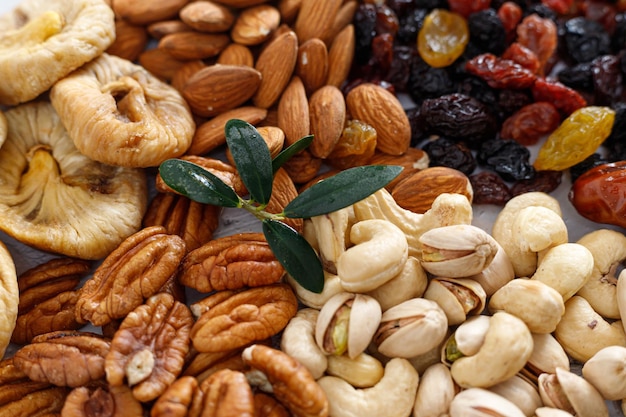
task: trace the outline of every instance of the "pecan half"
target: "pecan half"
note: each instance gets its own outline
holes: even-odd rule
[[[199,203],[181,195],[170,193],[157,193],[149,205],[143,220],[144,227],[157,226],[164,226],[168,234],[173,234],[182,237],[186,244],[188,252],[213,239],[213,234],[219,225],[219,216],[222,207]]]
[[[255,415],[257,417],[288,417],[291,415],[287,409],[279,402],[273,397],[264,393],[260,392],[256,392],[254,395]]]
[[[275,398],[283,404],[294,415],[305,417],[315,417],[328,416],[329,408],[328,400],[325,393],[313,377],[308,369],[294,358],[279,350],[267,346],[255,344],[244,349],[242,356],[245,363],[264,374],[270,384]]]
[[[193,326],[190,334],[194,348],[200,352],[216,352],[238,348],[259,340],[263,340],[276,334],[282,330],[297,311],[297,300],[290,286],[283,283],[248,289],[237,293],[217,304],[201,315]]]
[[[195,396],[189,415],[202,415],[202,417],[227,417],[231,416],[248,417],[255,417],[253,395],[252,390],[245,376],[242,372],[226,369],[217,372],[200,384],[200,389],[201,395]],[[198,413],[201,409],[202,413]]]
[[[36,336],[31,343],[17,350],[13,358],[15,366],[29,377],[32,381],[47,382],[59,386],[78,387],[103,378],[105,374],[104,361],[110,347],[110,342],[98,334],[79,331],[59,331]]]
[[[232,290],[247,287],[256,287],[279,282],[285,273],[284,269],[275,257],[262,233],[241,233],[212,240],[199,248],[188,253],[182,261],[179,279],[180,283],[201,292],[206,293],[216,290]]]
[[[111,386],[119,386],[126,382],[131,388],[135,398],[143,402],[151,401],[161,395],[171,383],[175,381],[182,370],[190,345],[189,333],[193,322],[192,314],[186,305],[176,301],[169,293],[159,293],[149,298],[146,303],[133,310],[123,321],[112,339],[110,351],[106,357],[105,365],[107,380]]]
[[[172,383],[167,389],[155,402],[151,410],[150,417],[187,417],[190,408],[196,396],[200,394],[198,381],[193,376],[183,376]]]
[[[178,270],[179,265],[186,252],[185,242],[179,236],[168,234],[163,226],[152,226],[143,229],[129,237],[103,261],[90,279],[86,281],[80,291],[79,299],[76,305],[76,316],[78,321],[83,323],[90,322],[96,326],[102,326],[114,319],[123,318],[135,308],[144,303],[146,299],[158,292]]]
[[[115,387],[108,386],[105,384],[98,384],[101,386],[91,387],[78,387],[73,389],[66,398],[61,414],[62,416],[81,417],[141,417],[144,415],[143,408],[140,402],[135,399],[128,386],[123,385]]]

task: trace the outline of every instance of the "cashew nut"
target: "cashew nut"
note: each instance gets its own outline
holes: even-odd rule
[[[351,228],[350,239],[355,245],[346,250],[339,258],[337,264],[337,273],[345,290],[351,292],[365,292],[370,291],[389,281],[403,269],[408,257],[408,244],[403,231],[388,220],[371,219],[358,222]]]
[[[418,385],[419,377],[417,372],[406,359],[398,358],[393,358],[386,364],[384,374],[380,381],[372,388],[357,389],[342,379],[334,376],[325,376],[319,379],[318,383],[326,394],[329,404],[329,414],[334,417],[409,417],[414,404]]]
[[[367,293],[378,301],[383,311],[412,298],[417,298],[422,296],[428,285],[428,277],[417,258],[409,256],[401,272],[386,283]]]
[[[377,359],[365,353],[361,353],[353,359],[345,355],[329,355],[328,362],[327,374],[341,378],[355,387],[360,388],[364,388],[371,387],[377,384],[384,375],[384,369],[382,363]]]
[[[345,208],[328,214],[312,217],[311,220],[315,230],[316,242],[318,243],[319,253],[323,263],[324,269],[336,274],[336,264],[338,259],[350,244],[349,235],[351,225],[354,223],[354,211],[351,205]]]
[[[484,290],[487,296],[490,296],[508,282],[515,278],[515,274],[512,263],[508,255],[499,243],[497,243],[498,249],[492,261],[483,271],[478,274],[467,277],[478,282]]]
[[[315,325],[319,314],[318,310],[310,308],[304,308],[299,310],[295,316],[291,319],[283,331],[280,342],[280,346],[283,351],[300,362],[310,371],[314,379],[321,377],[327,369],[328,363],[326,354],[319,348],[314,339]]]

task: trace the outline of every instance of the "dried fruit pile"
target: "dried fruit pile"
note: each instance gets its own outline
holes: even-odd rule
[[[3,306],[0,348],[9,350],[0,364],[0,415],[106,416],[196,416],[230,413],[245,416],[464,416],[478,408],[493,416],[607,415],[626,405],[621,365],[626,357],[626,274],[619,271],[626,258],[626,234],[601,227],[574,242],[553,192],[564,173],[575,179],[571,201],[584,217],[624,226],[620,192],[626,112],[622,95],[626,60],[626,5],[623,1],[579,0],[510,1],[492,0],[241,0],[187,1],[23,0],[15,13],[0,17],[0,212],[0,230],[28,247],[42,250],[45,260],[21,269],[0,244],[0,302]],[[258,210],[279,215],[304,189],[338,171],[366,164],[403,166],[403,172],[384,188],[354,204],[322,216],[283,219],[315,249],[323,265],[324,287],[320,293],[308,290],[285,271],[263,234],[252,231],[228,235],[220,208],[173,192],[156,171],[169,158],[185,159],[217,177],[240,197],[250,194],[226,145],[225,125],[234,118],[253,124],[274,158],[305,135],[315,135],[311,145],[275,170],[270,201]],[[472,224],[477,204],[501,206],[490,234]],[[43,51],[55,51],[59,64],[31,63]],[[531,161],[527,146],[542,145],[537,161]],[[405,110],[398,95],[408,95],[415,105]]]

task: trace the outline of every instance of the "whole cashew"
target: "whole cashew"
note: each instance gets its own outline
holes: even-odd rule
[[[383,311],[412,298],[417,298],[423,296],[428,284],[428,278],[426,273],[421,266],[420,262],[416,257],[409,256],[405,265],[401,272],[386,283],[367,293],[378,301]]]
[[[345,208],[328,214],[312,217],[311,220],[313,224],[321,258],[325,269],[332,273],[336,273],[336,264],[338,259],[350,243],[349,238],[350,228],[354,221],[354,211],[351,205]]]
[[[350,238],[355,245],[346,250],[339,258],[337,264],[337,273],[345,290],[351,292],[365,292],[370,291],[385,283],[401,272],[408,258],[408,244],[403,231],[388,220],[371,219],[358,222],[351,227]]]
[[[315,341],[314,335],[315,331],[315,325],[320,311],[310,308],[303,308],[291,319],[283,331],[280,343],[281,350],[297,360],[309,369],[314,379],[321,377],[327,369],[328,363],[326,354],[319,348]]]
[[[330,376],[325,376],[319,379],[318,383],[326,394],[329,404],[329,414],[334,417],[406,417],[410,415],[415,401],[419,378],[417,371],[412,367],[408,360],[400,358],[393,358],[386,364],[384,374],[380,381],[372,388],[357,389],[341,378]]]

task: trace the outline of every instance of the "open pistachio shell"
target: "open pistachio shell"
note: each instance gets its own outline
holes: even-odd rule
[[[367,293],[370,296],[376,299],[384,312],[388,309],[409,299],[421,297],[426,289],[428,284],[428,276],[421,266],[419,261],[416,257],[409,256],[401,272],[386,283]]]
[[[585,235],[576,242],[583,245],[592,253],[594,261],[593,273],[587,282],[576,294],[584,297],[597,312],[605,318],[614,319],[620,318],[617,300],[617,281],[616,270],[618,265],[626,259],[626,236],[620,232],[608,229],[599,229]]]
[[[533,346],[532,335],[522,320],[506,312],[498,312],[489,318],[489,327],[484,337],[484,341],[477,353],[471,356],[460,357],[451,364],[451,373],[456,383],[465,388],[472,387],[488,388],[510,378],[522,369],[532,354]]]
[[[505,284],[516,277],[513,267],[513,265],[506,252],[498,242],[498,250],[492,262],[482,271],[478,274],[467,277],[478,282],[482,287],[487,295],[490,296]]]
[[[507,399],[516,405],[528,417],[533,416],[535,409],[543,405],[543,403],[539,394],[537,387],[522,377],[517,375],[516,375],[504,381],[489,388],[489,391],[493,392]]]
[[[452,378],[448,368],[443,364],[439,363],[429,366],[421,375],[414,407],[413,410],[413,415],[423,417],[438,417],[447,414],[452,400],[459,390]]]
[[[594,386],[602,395],[606,400],[620,400],[626,398],[626,346],[609,346],[600,350],[585,363],[582,368],[582,376]]]
[[[497,394],[482,388],[470,388],[462,391],[454,397],[451,403],[449,413],[450,417],[525,417],[525,415],[514,403],[503,397]]]
[[[626,346],[626,336],[621,321],[609,323],[597,313],[585,299],[579,296],[574,296],[565,303],[565,312],[554,333],[555,337],[572,358],[581,362],[586,362],[597,352],[605,347],[613,345]]]
[[[379,327],[374,337],[378,352],[388,357],[412,358],[427,352],[440,344],[446,336],[448,325],[445,313],[437,303],[421,298],[414,298],[392,307],[383,313]]]
[[[483,311],[486,303],[486,293],[478,282],[470,279],[438,277],[431,279],[423,296],[425,298],[437,302],[446,314],[449,325],[457,325],[465,321],[468,316],[477,315]]]
[[[565,311],[564,301],[560,293],[548,285],[540,281],[521,278],[510,281],[492,295],[488,307],[490,312],[505,311],[518,317],[524,321],[532,333],[550,333],[554,331]]]
[[[374,334],[378,328],[381,318],[382,312],[377,301],[368,295],[348,293],[343,292],[331,297],[321,309],[316,325],[315,334],[316,343],[325,352],[331,354],[342,354],[345,350],[350,358],[354,358],[364,351],[370,343]]]
[[[532,279],[540,281],[557,290],[563,297],[565,302],[576,293],[588,280],[591,276],[594,264],[593,256],[589,250],[582,245],[575,243],[564,243],[550,249],[546,252],[538,266],[536,272],[532,275]]]
[[[543,373],[555,373],[557,368],[570,370],[570,360],[560,343],[556,340],[552,334],[545,334],[533,333],[533,351],[526,365],[520,372],[524,377],[535,384],[537,384],[539,375]]]
[[[539,378],[539,390],[541,398],[546,406],[557,408],[561,409],[579,417],[609,417],[608,409],[606,404],[600,393],[588,381],[572,372],[557,368],[556,374],[542,374]]]
[[[422,265],[425,270],[435,275],[456,278],[461,278],[480,273],[491,263],[498,249],[496,241],[486,232],[478,226],[458,224],[433,228],[422,234],[419,239],[422,250]]]
[[[566,412],[566,411],[551,407],[540,407],[535,410],[535,413],[536,417],[572,417],[574,416],[570,413]]]

